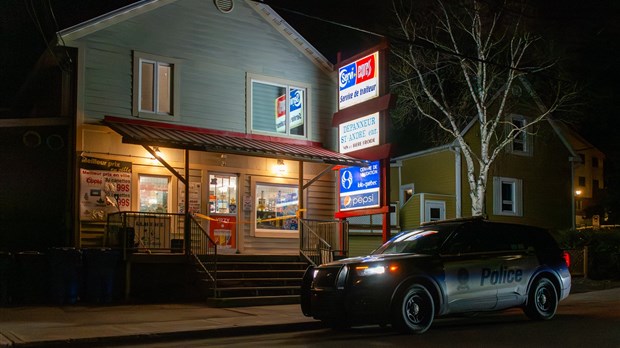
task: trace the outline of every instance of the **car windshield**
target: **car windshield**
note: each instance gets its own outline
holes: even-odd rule
[[[372,255],[383,254],[415,253],[426,254],[432,254],[437,252],[445,240],[453,229],[441,228],[444,226],[434,226],[426,228],[410,231],[402,232],[371,253]]]

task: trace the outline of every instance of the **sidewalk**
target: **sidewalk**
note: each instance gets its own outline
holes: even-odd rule
[[[303,316],[299,305],[287,305],[229,308],[212,308],[202,304],[154,304],[152,305],[130,305],[95,307],[83,306],[43,307],[18,307],[0,308],[0,347],[22,346],[26,347],[67,345],[80,346],[91,346],[99,344],[129,343],[178,337],[205,337],[228,336],[258,332],[272,332],[318,328],[322,324],[314,319]]]
[[[320,328],[322,323],[302,315],[299,305],[285,305],[227,308],[212,308],[202,304],[150,304],[146,305],[89,306],[80,305],[56,307],[16,307],[0,308],[0,347],[20,346],[25,347],[48,346],[86,346],[141,343],[169,338],[175,338],[231,336],[255,333],[290,331]],[[620,281],[596,281],[580,278],[574,278],[572,294],[620,287]]]

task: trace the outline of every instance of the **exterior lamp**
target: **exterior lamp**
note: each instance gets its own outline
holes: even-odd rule
[[[287,169],[285,164],[283,160],[281,159],[277,159],[277,163],[276,164],[273,168],[273,172],[277,174],[278,175],[283,175],[286,173]]]
[[[576,196],[580,196],[582,193],[582,191],[580,190],[576,190],[575,193]]]

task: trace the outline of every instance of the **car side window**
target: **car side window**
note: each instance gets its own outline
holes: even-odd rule
[[[448,242],[446,247],[444,249],[444,253],[449,254],[465,254],[486,251],[485,246],[487,242],[483,240],[484,236],[480,228],[469,226],[463,226],[459,229],[458,229]]]

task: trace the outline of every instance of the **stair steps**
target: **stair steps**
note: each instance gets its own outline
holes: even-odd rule
[[[212,288],[211,295],[207,300],[207,304],[214,307],[234,307],[299,303],[299,298],[301,282],[308,263],[303,261],[297,256],[275,255],[217,255],[217,283],[213,287],[210,281],[204,280]],[[206,268],[210,263],[205,263]]]

